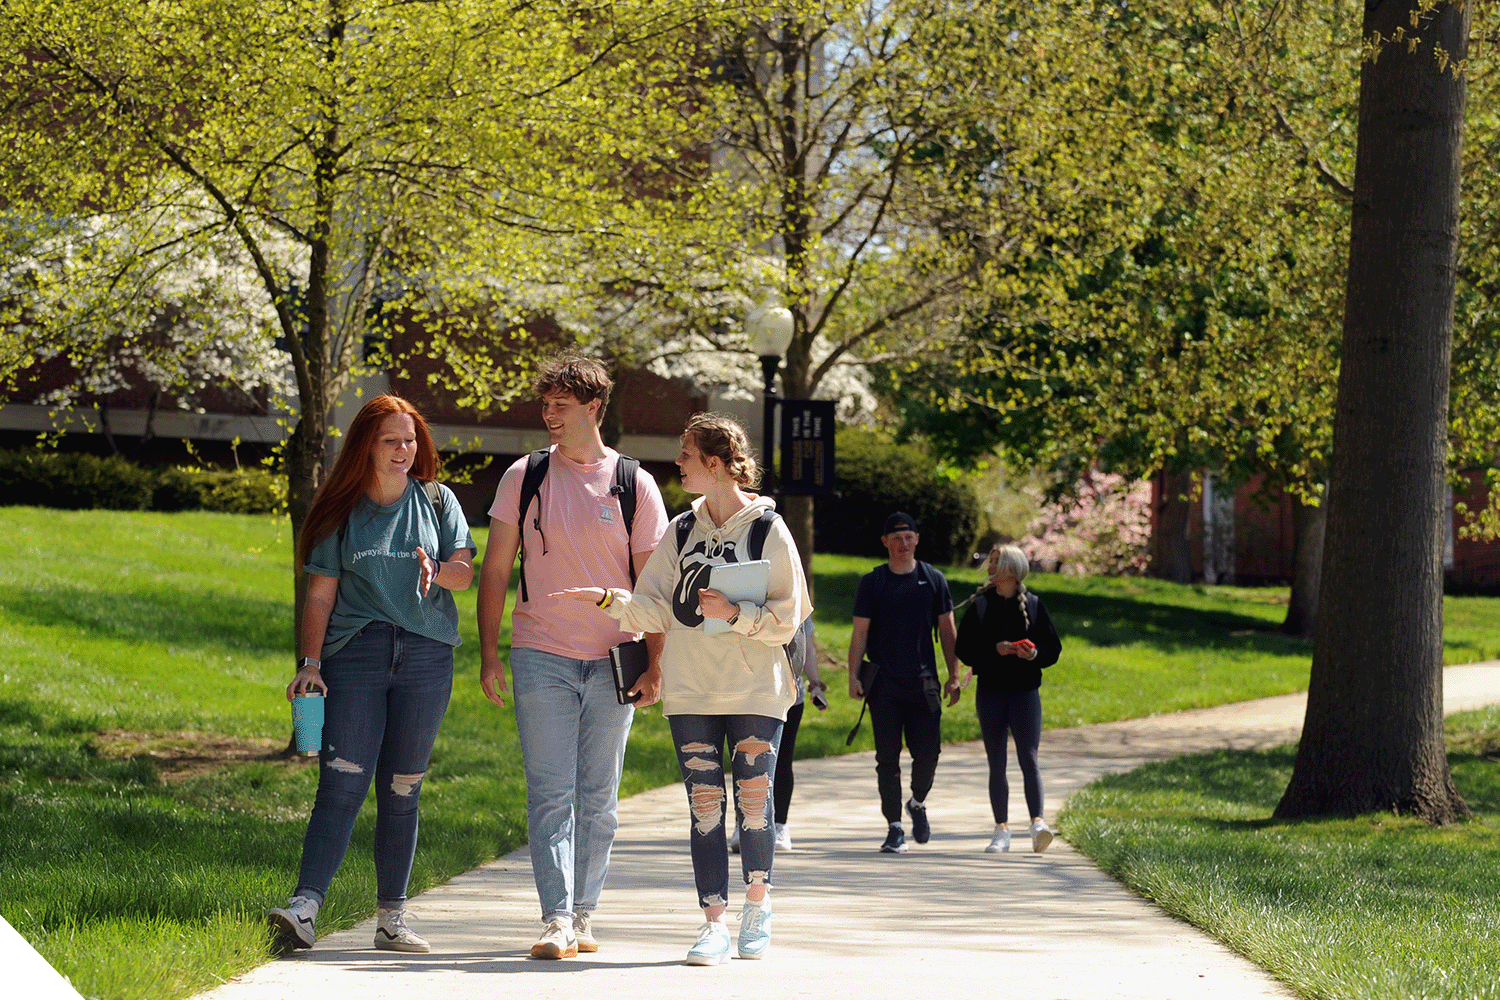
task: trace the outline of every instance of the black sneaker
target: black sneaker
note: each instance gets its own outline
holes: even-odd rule
[[[879,850],[884,853],[906,853],[908,849],[903,830],[900,825],[890,825],[888,834]]]
[[[925,805],[918,804],[913,800],[909,800],[905,807],[913,824],[913,838],[917,844],[925,844],[929,841],[931,832]]]

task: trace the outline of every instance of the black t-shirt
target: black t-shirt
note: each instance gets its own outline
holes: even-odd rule
[[[879,664],[884,675],[909,678],[937,674],[933,632],[937,617],[953,610],[954,605],[944,574],[927,564],[919,562],[915,571],[905,574],[894,574],[886,563],[861,578],[852,614],[871,620],[866,657]]]

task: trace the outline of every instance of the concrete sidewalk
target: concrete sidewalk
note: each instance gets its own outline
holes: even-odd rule
[[[213,1000],[278,1000],[294,996],[358,1000],[440,995],[451,1000],[513,994],[527,997],[722,998],[899,996],[990,997],[1002,992],[1049,1000],[1289,997],[1273,978],[1205,935],[1128,892],[1059,839],[1045,855],[1029,854],[1022,835],[1011,854],[982,854],[991,829],[982,746],[968,744],[945,747],[929,809],[934,837],[906,855],[880,855],[876,849],[885,832],[876,797],[872,753],[799,763],[790,825],[795,849],[776,856],[774,942],[766,959],[696,969],[681,964],[700,922],[686,848],[687,809],[680,785],[654,790],[623,801],[611,872],[595,925],[601,952],[563,961],[533,961],[527,951],[541,930],[528,855],[524,848],[411,900],[412,926],[434,945],[431,955],[400,955],[372,950],[373,920],[321,940],[314,949],[271,963],[205,995]],[[1043,734],[1042,755],[1049,819],[1073,791],[1102,775],[1171,756],[1221,747],[1266,747],[1294,741],[1300,730],[1306,696],[1285,697]],[[1500,702],[1500,662],[1451,668],[1445,672],[1445,702],[1449,712]],[[1012,773],[1012,813],[1022,813],[1019,774]],[[732,859],[731,883],[738,886],[738,859]]]

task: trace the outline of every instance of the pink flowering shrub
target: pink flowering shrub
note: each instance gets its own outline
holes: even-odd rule
[[[1151,481],[1128,482],[1123,476],[1090,471],[1076,485],[1073,494],[1055,503],[1043,502],[1040,489],[1031,490],[1039,505],[1039,514],[1028,527],[1028,535],[1016,542],[1038,569],[1074,575],[1137,575],[1145,572],[1149,556]]]

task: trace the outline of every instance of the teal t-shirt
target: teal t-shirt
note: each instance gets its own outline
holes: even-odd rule
[[[355,505],[344,526],[315,545],[303,569],[308,573],[338,579],[337,597],[322,646],[322,660],[332,656],[370,621],[384,621],[455,647],[460,644],[457,609],[451,592],[434,584],[424,599],[419,592],[420,563],[414,551],[418,547],[444,561],[461,549],[476,549],[460,505],[448,487],[438,485],[443,499],[441,520],[420,484],[409,477],[406,492],[394,503],[383,507],[364,497]]]

